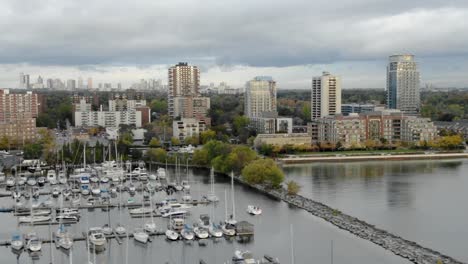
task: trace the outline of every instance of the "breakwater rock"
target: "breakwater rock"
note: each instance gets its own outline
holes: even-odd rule
[[[388,232],[366,222],[341,212],[326,205],[300,195],[288,195],[284,188],[276,189],[270,189],[261,185],[252,185],[237,177],[236,178],[237,181],[257,190],[274,198],[282,200],[290,204],[303,209],[318,217],[322,218],[328,222],[361,238],[372,242],[414,263],[426,264],[449,263],[463,263],[439,252],[403,238]]]

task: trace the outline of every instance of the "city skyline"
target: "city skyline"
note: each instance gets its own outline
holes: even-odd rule
[[[224,81],[238,87],[253,76],[264,75],[274,76],[280,88],[308,88],[311,77],[325,70],[344,76],[342,88],[384,88],[386,59],[389,55],[405,53],[415,54],[421,67],[421,84],[430,83],[438,87],[468,87],[468,81],[464,74],[468,69],[468,39],[464,33],[467,26],[464,19],[468,14],[468,3],[464,1],[402,1],[338,0],[338,11],[319,0],[314,1],[294,0],[290,2],[271,2],[261,1],[236,3],[209,1],[201,5],[194,1],[183,1],[179,3],[160,3],[152,1],[140,1],[138,5],[122,2],[69,1],[56,3],[8,0],[0,4],[2,35],[0,45],[0,87],[11,88],[15,83],[19,72],[26,72],[32,75],[55,76],[59,73],[65,80],[74,76],[92,76],[98,82],[122,83],[124,87],[139,79],[164,78],[167,67],[179,61],[186,61],[201,68],[203,75],[201,83],[205,84]],[[182,4],[186,9],[173,8]],[[173,31],[169,25],[178,25]],[[430,27],[431,33],[426,32]]]

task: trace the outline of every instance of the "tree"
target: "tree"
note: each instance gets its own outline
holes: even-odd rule
[[[154,137],[150,140],[149,145],[149,147],[153,148],[158,147],[162,146],[161,145],[161,143],[158,138]]]
[[[448,149],[446,150],[453,149],[457,149],[462,147],[463,141],[462,137],[459,135],[455,135],[453,136],[448,136],[440,137],[437,141],[436,143],[439,148],[444,149]]]
[[[10,145],[8,137],[4,136],[0,139],[0,149],[4,150],[8,150]]]
[[[287,191],[288,195],[297,195],[299,192],[301,188],[301,186],[296,182],[292,180],[287,182]]]
[[[210,164],[210,160],[208,160],[208,152],[207,150],[203,148],[204,149],[196,149],[194,152],[192,159],[192,163],[198,165],[203,166],[207,166]]]
[[[265,184],[269,185],[274,188],[278,188],[284,179],[284,174],[281,170],[272,159],[260,159],[252,162],[245,167],[242,171],[242,178],[246,181],[251,184]]]
[[[233,124],[234,134],[237,135],[241,134],[242,130],[247,128],[250,122],[249,118],[245,116],[236,116],[235,118],[234,116]]]
[[[195,145],[195,146],[199,144],[199,137],[195,135],[193,135],[195,136],[187,137],[184,139],[184,143],[188,145]]]
[[[23,149],[25,159],[39,159],[42,155],[43,148],[41,144],[37,143],[33,143],[31,144],[26,144]]]
[[[213,130],[205,130],[207,131],[203,131],[200,135],[201,141],[202,144],[206,144],[208,141],[216,139],[216,132]]]
[[[161,148],[150,148],[152,149],[148,149],[145,155],[146,159],[150,161],[154,161],[163,163],[164,162],[165,162],[167,158],[167,151]]]
[[[159,98],[159,99],[155,99],[150,102],[150,104],[151,112],[159,114],[166,114],[168,109],[167,99]]]
[[[218,156],[223,156],[228,155],[231,151],[231,147],[229,144],[219,141],[215,140],[211,140],[206,144],[202,147],[207,151],[207,160],[210,162],[215,158]]]
[[[172,137],[171,140],[171,144],[177,146],[181,144],[180,140],[178,138],[174,137]]]

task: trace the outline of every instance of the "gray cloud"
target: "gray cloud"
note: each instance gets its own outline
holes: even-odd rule
[[[0,63],[26,63],[43,65],[80,65],[85,68],[89,65],[137,65],[172,64],[178,61],[189,61],[206,65],[219,65],[229,71],[230,65],[281,66],[330,63],[336,61],[381,59],[393,53],[410,52],[425,57],[468,54],[468,36],[466,32],[468,25],[468,2],[464,0],[379,0],[337,0],[332,3],[324,0],[254,1],[226,0],[222,1],[145,0],[127,1],[93,0],[67,1],[45,0],[3,0],[0,5]]]

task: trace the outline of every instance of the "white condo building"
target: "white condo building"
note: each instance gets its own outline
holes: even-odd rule
[[[276,97],[277,93],[276,83],[271,77],[267,76],[258,76],[251,80],[246,83],[245,96],[245,115],[250,118],[262,117],[264,112],[277,112],[277,101]]]
[[[387,67],[387,107],[390,109],[398,109],[404,113],[409,114],[418,114],[420,111],[420,75],[417,68],[417,64],[414,59],[414,55],[394,55],[389,57],[389,63]]]
[[[341,113],[341,80],[339,77],[332,75],[328,72],[323,72],[322,76],[312,78],[311,105],[311,119],[313,120],[327,116]]]

